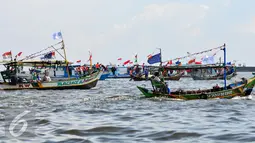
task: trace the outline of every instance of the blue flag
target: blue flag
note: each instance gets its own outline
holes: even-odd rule
[[[157,53],[159,54],[154,55],[149,58],[147,62],[150,64],[158,63],[161,62],[161,53]]]
[[[53,34],[53,38],[54,40],[58,39],[62,39],[62,33],[60,32],[55,33]]]
[[[43,59],[51,59],[55,58],[55,52],[54,51],[46,54],[42,57],[40,58]]]

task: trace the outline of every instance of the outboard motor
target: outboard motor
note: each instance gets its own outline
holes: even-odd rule
[[[253,88],[246,88],[244,92],[246,96],[251,95],[251,94],[253,90]]]

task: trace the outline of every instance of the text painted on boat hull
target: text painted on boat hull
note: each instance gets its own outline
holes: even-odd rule
[[[212,98],[224,96],[231,95],[232,93],[232,91],[226,91],[226,92],[212,93],[207,95],[208,98]]]
[[[61,86],[74,85],[81,84],[85,81],[83,79],[81,80],[77,80],[69,81],[59,82],[58,81],[57,86]]]

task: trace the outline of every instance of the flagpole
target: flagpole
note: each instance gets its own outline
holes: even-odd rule
[[[159,48],[160,52],[160,66],[162,66],[162,59],[161,48]]]
[[[10,51],[11,53],[11,60],[13,63],[12,51]]]
[[[227,89],[226,86],[226,46],[225,42],[223,46],[224,56],[224,89],[226,90]]]
[[[64,56],[66,65],[66,71],[68,75],[68,78],[70,78],[70,75],[68,67],[68,63],[66,53],[64,41],[63,36],[61,31],[60,30],[62,40],[62,44],[64,52]]]

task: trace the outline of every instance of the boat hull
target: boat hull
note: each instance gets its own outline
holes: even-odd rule
[[[28,89],[47,90],[55,90],[74,89],[90,89],[96,86],[99,79],[102,73],[103,72],[99,71],[89,76],[85,77],[69,79],[64,79],[61,81],[44,82],[40,82],[22,83],[14,85],[4,84],[0,85],[0,90],[19,90]]]
[[[164,80],[168,80],[179,81],[183,74],[179,74],[177,75],[165,77],[164,76]],[[140,77],[136,76],[132,76],[131,78],[135,81],[139,81],[150,80],[151,79],[151,75],[150,77],[146,79],[144,75]]]
[[[202,77],[194,75],[192,75],[190,76],[194,79],[192,80],[223,80],[224,79],[223,75],[219,76],[214,76]],[[232,73],[234,74],[227,75],[226,78],[228,80],[229,80],[237,75],[236,73]]]
[[[242,87],[238,88],[237,87],[234,91],[233,89],[228,90],[224,90],[215,92],[199,93],[192,93],[188,94],[182,93],[181,92],[177,93],[166,94],[156,93],[151,90],[138,86],[137,87],[145,96],[146,97],[150,98],[151,97],[164,97],[180,99],[187,100],[202,99],[206,99],[223,98],[230,99],[236,96],[246,96],[242,90]]]
[[[229,99],[238,96],[248,96],[251,94],[255,84],[255,77],[251,78],[245,82],[244,81],[233,83],[229,85],[228,84],[228,89],[219,88],[219,89],[198,90],[194,91],[181,91],[171,92],[171,94],[164,94],[159,92],[155,92],[155,90],[150,90],[146,88],[138,86],[137,87],[145,96],[146,97],[165,97],[181,99],[187,100],[202,99],[208,99],[221,98],[225,98]]]
[[[108,78],[110,74],[111,73],[103,73],[100,78],[99,80],[104,80]]]

